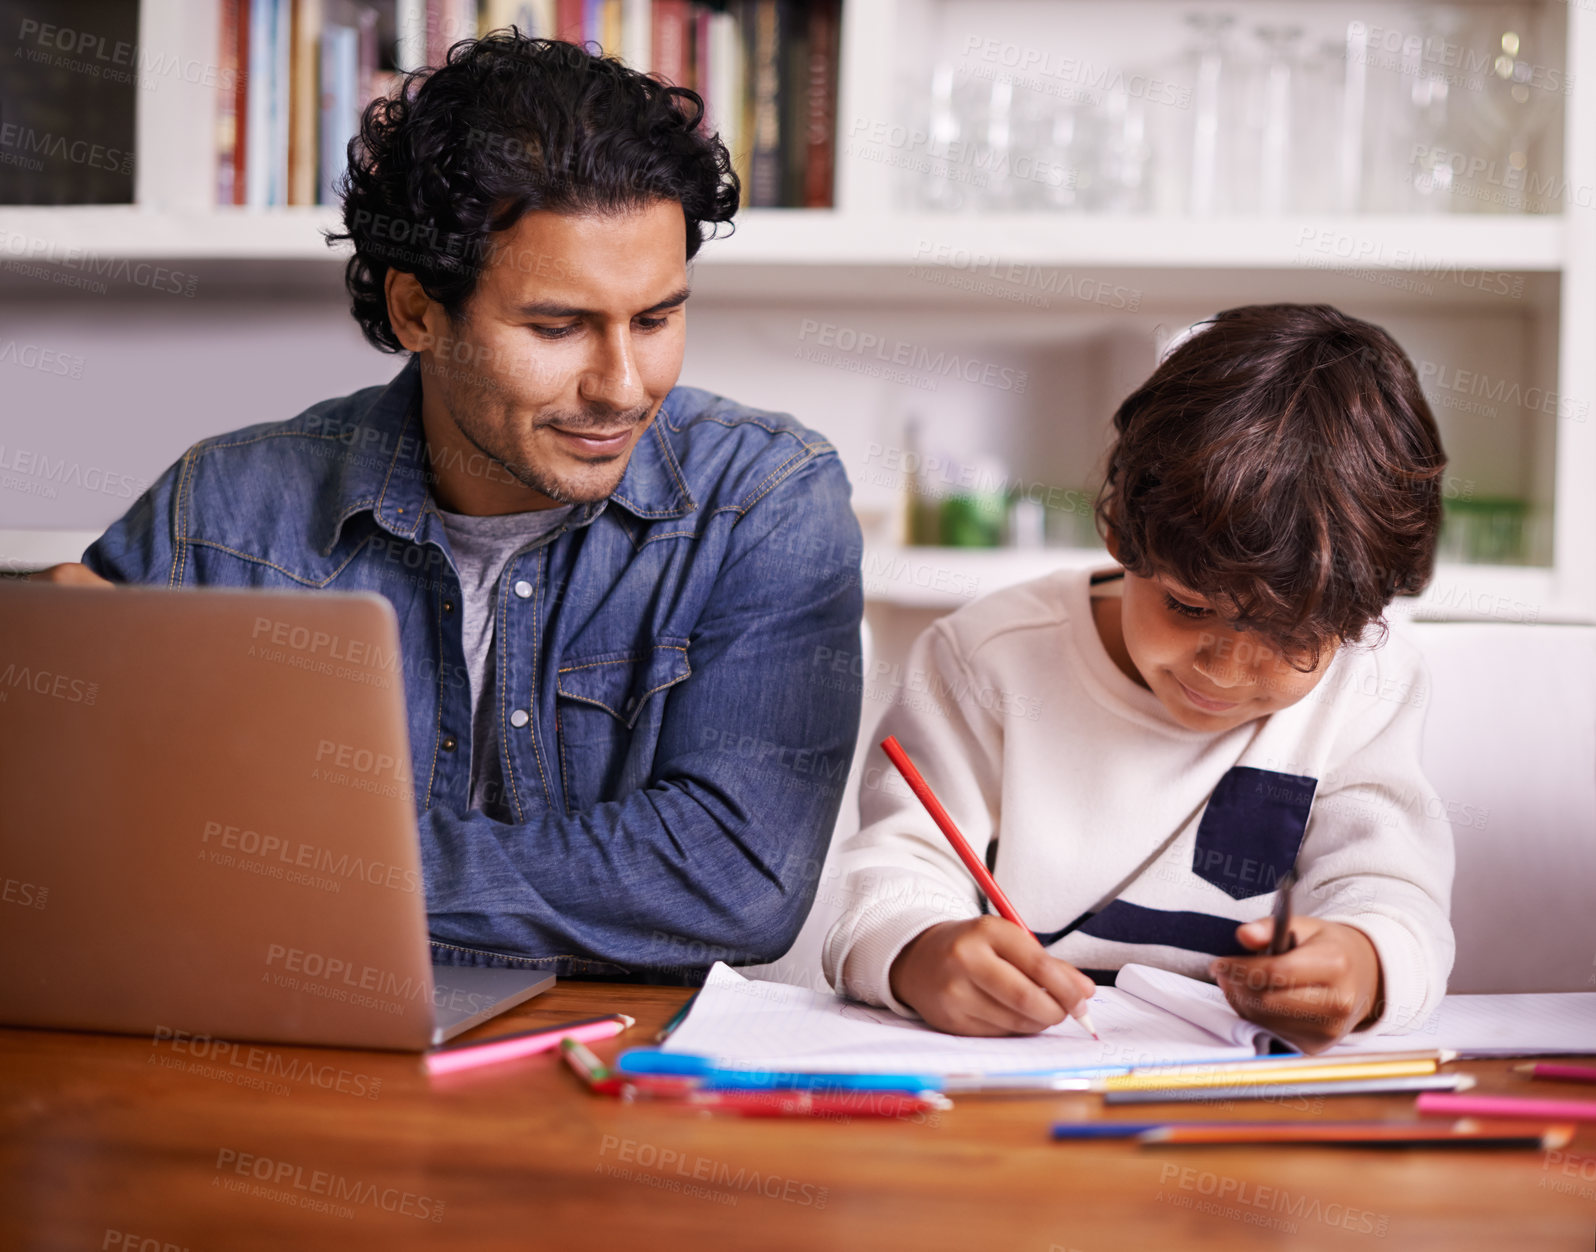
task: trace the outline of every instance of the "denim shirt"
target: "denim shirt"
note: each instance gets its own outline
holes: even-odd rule
[[[391,383],[316,404],[291,421],[258,425],[198,442],[84,553],[84,563],[113,582],[379,592],[398,614],[422,866],[435,961],[691,981],[712,961],[771,961],[790,947],[811,905],[856,742],[861,698],[856,666],[862,610],[861,541],[845,473],[833,447],[789,417],[748,409],[695,388],[674,388],[637,444],[618,489],[513,555],[498,584],[496,674],[504,793],[488,811],[469,809],[471,703],[460,629],[460,590],[442,523],[432,503],[420,407],[420,364],[413,358]],[[466,472],[504,472],[486,460]]]

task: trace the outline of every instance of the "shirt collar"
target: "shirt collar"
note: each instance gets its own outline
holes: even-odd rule
[[[427,506],[429,472],[421,416],[420,361],[414,356],[363,412],[337,427],[337,434],[326,436],[344,443],[335,508],[322,535],[322,555],[331,555],[345,522],[353,514],[369,510],[378,524],[394,535],[415,541]],[[622,480],[608,499],[581,506],[571,518],[573,528],[591,522],[611,501],[644,522],[683,516],[697,508],[667,434],[673,428],[678,391],[670,392],[634,449]]]

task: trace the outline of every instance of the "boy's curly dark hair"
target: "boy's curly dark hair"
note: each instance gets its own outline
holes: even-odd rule
[[[475,289],[481,270],[498,255],[490,239],[531,211],[615,212],[665,199],[680,202],[686,221],[686,255],[690,260],[716,224],[731,221],[741,192],[725,146],[704,127],[704,103],[694,91],[671,86],[571,43],[529,38],[513,28],[452,45],[442,66],[411,72],[393,96],[375,100],[364,109],[359,132],[348,144],[348,170],[336,186],[343,201],[343,233],[327,232],[327,242],[352,240],[355,251],[344,272],[354,315],[369,342],[387,352],[403,350],[388,320],[385,280],[390,268],[415,275],[425,292],[456,321]]]
[[[1150,378],[1121,404],[1113,419],[1117,435],[1096,509],[1099,527],[1115,541],[1120,562],[1138,576],[1166,575],[1211,600],[1233,626],[1262,633],[1303,669],[1327,646],[1357,640],[1396,595],[1418,593],[1431,577],[1441,517],[1441,478],[1446,462],[1435,422],[1408,357],[1385,330],[1325,305],[1278,304],[1237,308],[1220,313],[1167,355]]]

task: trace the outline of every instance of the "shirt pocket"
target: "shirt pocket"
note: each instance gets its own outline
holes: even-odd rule
[[[558,671],[556,712],[561,774],[568,812],[580,811],[607,800],[617,800],[645,785],[651,773],[667,690],[691,676],[685,640],[664,640],[641,650],[596,655],[573,660]]]
[[[1274,891],[1295,863],[1307,824],[1318,779],[1237,765],[1228,770],[1215,787],[1197,829],[1192,869],[1197,876],[1238,900]]]

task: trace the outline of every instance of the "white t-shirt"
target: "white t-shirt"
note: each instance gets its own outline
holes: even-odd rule
[[[912,648],[901,689],[876,738],[895,735],[1019,913],[1056,956],[1084,969],[1109,970],[1137,961],[1204,979],[1214,954],[1242,951],[1233,938],[1236,924],[1269,916],[1278,883],[1294,863],[1300,878],[1291,898],[1294,912],[1355,925],[1370,937],[1381,961],[1385,1007],[1377,1028],[1400,1031],[1421,1021],[1440,1003],[1455,951],[1448,911],[1453,865],[1451,830],[1418,761],[1429,682],[1418,652],[1402,638],[1341,648],[1313,692],[1290,707],[1216,735],[1181,727],[1153,694],[1120,671],[1100,640],[1090,607],[1090,571],[1073,569],[992,594],[933,624]],[[872,747],[860,787],[861,831],[840,849],[848,903],[824,942],[824,972],[838,992],[912,1016],[889,992],[890,964],[912,938],[935,922],[978,916],[983,908],[972,878],[879,748]]]
[[[448,538],[451,557],[461,584],[461,640],[468,674],[472,714],[469,807],[508,821],[509,816],[500,757],[497,716],[497,647],[494,624],[501,593],[500,576],[511,558],[521,550],[551,540],[573,511],[574,505],[502,515],[466,515],[443,510],[433,503]]]

